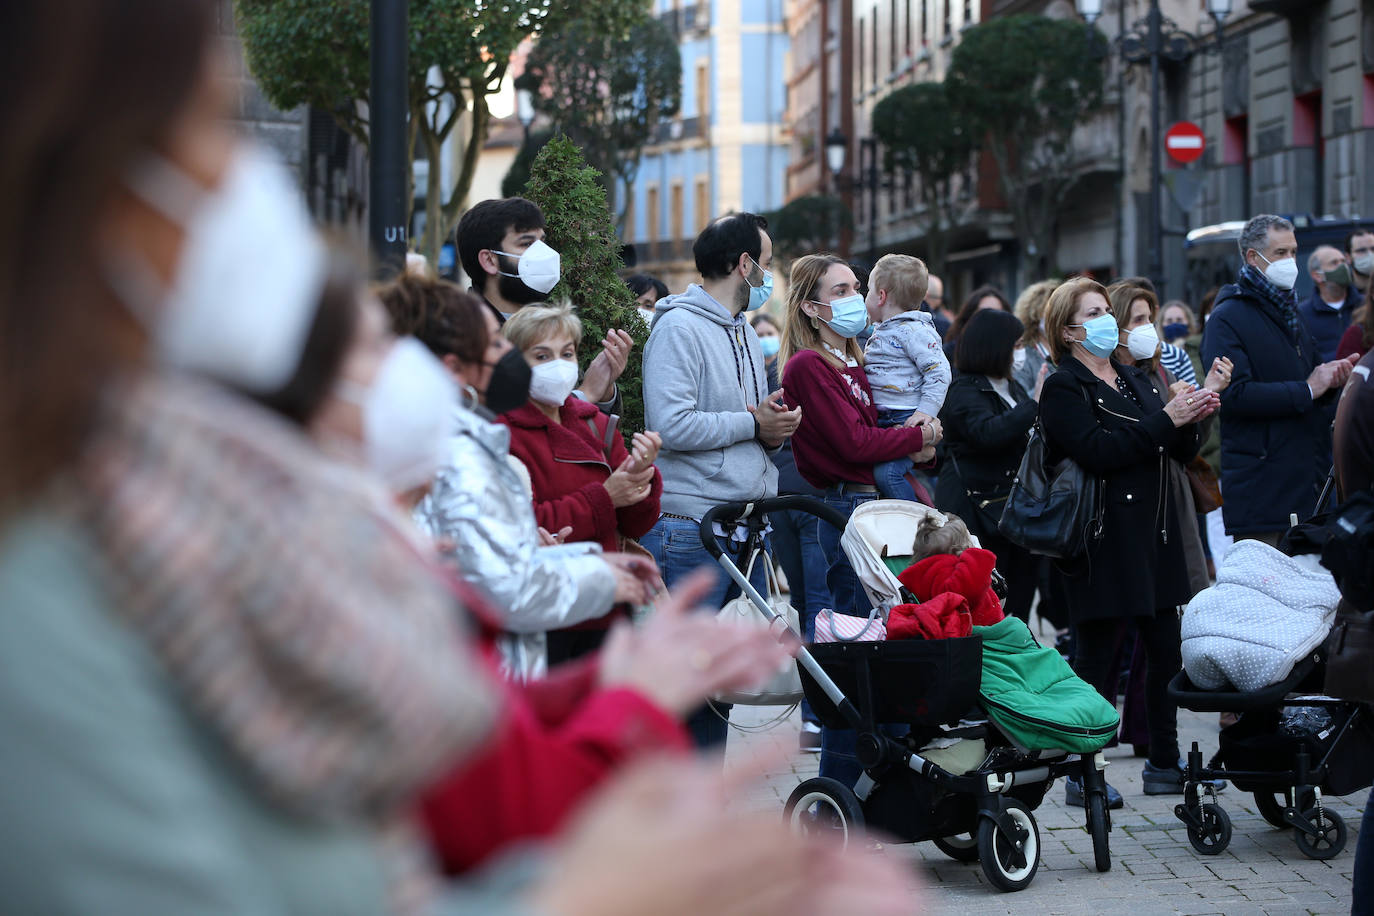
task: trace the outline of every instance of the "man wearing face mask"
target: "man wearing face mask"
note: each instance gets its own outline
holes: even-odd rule
[[[545,218],[538,206],[524,197],[484,200],[466,211],[457,227],[457,245],[463,269],[472,281],[474,293],[481,297],[501,325],[525,305],[547,301],[560,278],[561,260],[558,252],[545,242]],[[633,341],[629,334],[621,330],[610,330],[602,344],[602,351],[589,365],[578,394],[608,413],[617,413],[619,397],[616,382],[625,369]]]
[[[1203,366],[1225,356],[1234,362],[1230,384],[1221,394],[1221,482],[1224,495],[1223,514],[1227,533],[1236,538],[1256,538],[1275,545],[1281,533],[1289,527],[1291,514],[1305,519],[1312,510],[1330,465],[1332,416],[1336,394],[1351,372],[1353,361],[1322,362],[1316,344],[1301,319],[1293,287],[1298,275],[1296,239],[1292,223],[1277,215],[1257,215],[1247,223],[1238,240],[1243,262],[1236,283],[1222,287],[1205,327],[1202,348]]]
[[[719,581],[704,603],[718,608],[737,590],[701,545],[698,522],[713,506],[730,502],[756,500],[777,495],[778,471],[768,457],[797,429],[802,412],[784,407],[782,389],[769,394],[764,357],[757,334],[744,315],[766,303],[772,290],[772,246],[765,218],[743,211],[714,220],[696,239],[693,256],[704,281],[659,302],[644,359],[644,399],[647,427],[658,431],[663,441],[657,464],[663,479],[660,521],[640,541],[654,556],[668,587],[702,565],[715,569]],[[727,723],[707,708],[688,722],[698,746],[724,745]],[[756,563],[753,578],[762,591],[764,568]]]
[[[1307,260],[1307,267],[1315,287],[1310,296],[1298,306],[1300,317],[1314,340],[1320,357],[1323,361],[1329,361],[1335,356],[1340,339],[1352,320],[1353,313],[1363,303],[1364,297],[1354,285],[1354,275],[1345,255],[1333,246],[1323,245],[1314,250]]]

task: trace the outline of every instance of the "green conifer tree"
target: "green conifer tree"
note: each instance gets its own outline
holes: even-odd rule
[[[546,239],[561,255],[562,277],[552,296],[572,301],[585,330],[579,354],[582,371],[601,351],[600,343],[610,329],[621,329],[631,334],[635,343],[619,383],[622,400],[621,430],[627,434],[644,430],[644,410],[642,396],[642,356],[649,330],[637,312],[634,296],[618,272],[621,265],[618,240],[599,171],[588,166],[581,152],[566,136],[558,136],[547,142],[534,161],[525,195],[540,207],[546,219]]]

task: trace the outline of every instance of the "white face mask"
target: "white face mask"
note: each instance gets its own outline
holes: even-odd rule
[[[575,387],[578,376],[578,365],[572,361],[560,359],[534,365],[531,370],[530,396],[540,403],[551,406],[561,406],[571,394]]]
[[[1368,275],[1374,271],[1374,253],[1363,253],[1355,255],[1353,259],[1353,265],[1356,271],[1361,274]]]
[[[1022,368],[1026,361],[1026,352],[1024,347],[1017,347],[1013,348],[1012,364],[1014,369],[1018,370]]]
[[[1278,288],[1284,290],[1289,290],[1293,288],[1299,273],[1296,258],[1282,258],[1271,262],[1261,253],[1256,251],[1260,258],[1265,261],[1267,266],[1264,272],[1266,278]]]
[[[502,272],[503,276],[517,276],[529,288],[541,294],[547,294],[557,283],[560,278],[561,260],[559,253],[541,240],[536,240],[520,255],[504,252],[495,252],[499,255],[518,258],[517,275]]]
[[[415,338],[401,338],[395,342],[368,389],[347,381],[339,383],[340,396],[361,408],[363,415],[364,443],[369,467],[382,477],[393,492],[403,493],[428,483],[440,466],[444,444],[451,431],[456,388],[443,364]]]
[[[294,376],[317,310],[326,270],[326,251],[304,207],[297,186],[283,166],[258,149],[238,150],[220,186],[208,192],[163,157],[151,153],[127,181],[130,190],[185,231],[184,247],[170,287],[162,291],[150,267],[134,254],[117,255],[107,261],[107,274],[113,289],[150,329],[162,364],[216,379],[253,394],[268,394],[279,390]]]
[[[1153,325],[1147,324],[1132,329],[1127,336],[1127,347],[1132,357],[1138,360],[1143,360],[1153,358],[1159,349],[1159,339],[1157,331]]]

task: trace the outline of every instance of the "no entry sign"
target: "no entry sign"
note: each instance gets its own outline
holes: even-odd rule
[[[1204,134],[1199,126],[1189,121],[1182,121],[1172,125],[1164,135],[1165,152],[1175,161],[1184,164],[1191,163],[1201,157],[1205,148]]]

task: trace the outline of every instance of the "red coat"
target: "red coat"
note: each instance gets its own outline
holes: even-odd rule
[[[647,533],[659,521],[662,480],[656,469],[649,495],[637,504],[616,510],[603,484],[629,455],[619,434],[612,434],[608,460],[604,441],[609,420],[594,405],[570,396],[561,407],[561,423],[553,423],[530,401],[500,418],[511,430],[510,452],[526,466],[531,478],[537,523],[551,533],[572,526],[569,542],[597,541],[606,551],[618,550],[618,534],[635,539]],[[589,418],[597,426],[595,437],[588,425]]]
[[[629,759],[653,753],[687,753],[691,745],[681,724],[639,693],[625,688],[603,689],[598,686],[598,662],[594,657],[559,666],[544,680],[519,685],[503,681],[497,673],[493,637],[499,631],[471,588],[448,580],[480,625],[492,679],[502,685],[505,694],[497,727],[477,755],[466,760],[421,797],[420,811],[431,845],[447,875],[466,871],[519,843],[555,834],[595,788]]]
[[[995,624],[1004,618],[1001,604],[990,584],[996,558],[992,552],[981,548],[969,548],[958,554],[940,554],[928,557],[908,568],[898,577],[899,581],[910,590],[919,602],[925,602],[942,593],[952,592],[963,597],[967,602],[974,626],[985,626]]]
[[[898,605],[890,611],[886,636],[887,640],[910,639],[938,639],[968,637],[971,632],[971,622],[967,602],[962,596],[946,591],[923,603]]]

